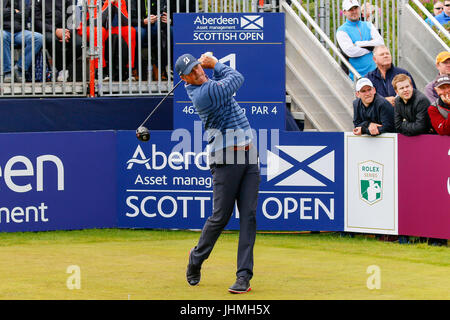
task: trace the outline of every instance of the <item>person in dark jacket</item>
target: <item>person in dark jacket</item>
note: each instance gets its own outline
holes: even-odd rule
[[[1,1],[3,18],[3,24],[0,31],[3,41],[3,68],[2,73],[4,82],[12,81],[12,77],[17,82],[22,82],[22,75],[32,66],[33,57],[41,50],[42,44],[42,35],[37,32],[32,33],[31,31],[22,29],[22,18],[24,23],[31,14],[31,7],[22,7],[22,0],[4,0]],[[13,67],[14,62],[11,56],[11,47],[20,48],[24,53],[24,62],[22,59],[22,54],[20,54],[16,65]],[[22,39],[24,42],[24,47],[22,47]],[[33,49],[33,42],[34,44],[34,52]]]
[[[376,90],[370,80],[366,78],[360,78],[356,84],[356,93],[357,99],[353,101],[354,115],[353,122],[355,127],[352,132],[357,135],[367,134],[373,136],[388,132],[395,132],[394,121],[394,111],[392,105],[385,99],[376,93]]]
[[[158,80],[160,73],[162,80],[167,80],[167,69],[168,61],[172,61],[172,57],[168,57],[169,47],[171,48],[170,53],[173,54],[173,14],[177,12],[195,12],[195,0],[180,0],[177,7],[177,0],[159,0],[159,9],[157,0],[130,0],[130,7],[131,25],[136,28],[138,35],[140,34],[141,44],[143,48],[148,46],[148,41],[151,37],[151,61],[153,73],[153,80]],[[160,50],[160,63],[161,71],[158,70],[158,47]],[[168,42],[169,37],[167,32],[169,28],[170,32],[170,45]],[[158,40],[158,26],[159,25],[160,35]]]
[[[395,98],[394,115],[394,120],[396,132],[409,136],[413,136],[421,134],[431,133],[431,123],[428,113],[428,109],[430,102],[424,94],[418,90],[413,88],[412,81],[410,77],[404,74],[400,74],[395,76],[392,82],[393,87],[398,96]]]
[[[411,79],[413,88],[416,88],[413,78],[407,70],[394,66],[392,62],[392,57],[390,51],[385,45],[374,47],[373,58],[377,67],[376,69],[368,73],[366,76],[373,84],[376,89],[377,93],[382,96],[387,100],[394,106],[394,102],[396,93],[392,85],[392,81],[395,76],[399,74],[404,74],[408,75]]]
[[[72,79],[74,62],[82,53],[82,36],[76,33],[77,21],[77,6],[73,4],[73,0],[64,0],[60,1],[48,0],[37,0],[35,6],[35,29],[44,35],[46,49],[52,57],[55,64],[56,72],[58,72],[57,81],[67,81],[70,77]],[[75,48],[75,56],[72,54]]]

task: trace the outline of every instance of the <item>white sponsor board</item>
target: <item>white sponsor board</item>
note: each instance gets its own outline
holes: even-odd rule
[[[367,136],[356,136],[351,133],[345,133],[345,220],[344,225],[345,231],[368,233],[389,234],[398,234],[398,194],[397,189],[398,183],[397,152],[397,134],[384,134],[375,137]]]

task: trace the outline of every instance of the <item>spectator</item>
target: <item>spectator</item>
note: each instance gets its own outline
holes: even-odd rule
[[[363,21],[371,22],[380,33],[379,24],[379,14],[377,14],[377,10],[379,10],[376,5],[373,5],[369,2],[365,2],[365,3],[361,8],[361,20]]]
[[[131,46],[131,67],[134,68],[136,35],[136,30],[132,27],[129,31],[128,24],[128,14],[126,4],[126,0],[104,0],[101,12],[101,17],[102,33],[101,37],[103,50],[102,53],[102,68],[106,68],[106,57],[110,57],[106,49],[109,49],[109,43],[106,43],[106,40],[111,41],[111,51],[112,61],[110,61],[113,73],[112,77],[115,81],[121,77],[127,79],[128,53],[127,45]],[[118,42],[120,41],[125,42],[122,46],[122,60],[119,62]],[[94,45],[97,46],[97,26],[95,26],[93,31],[94,35]],[[98,16],[97,15],[97,6],[94,8],[94,13],[93,17],[96,21],[95,25],[97,25]],[[86,36],[88,42],[91,33],[88,26],[86,26]],[[81,23],[77,30],[79,35],[82,35],[83,29]],[[122,75],[118,74],[119,63],[122,63]],[[96,5],[98,0],[87,0],[88,4],[92,3]],[[105,27],[105,26],[111,29],[111,39],[108,39],[109,33]],[[108,68],[105,69],[105,81],[109,77],[108,72]],[[86,21],[87,25],[89,25],[89,13],[88,11]],[[98,68],[98,59],[95,59],[95,68]],[[122,41],[116,36],[121,33]],[[120,17],[121,28],[118,27],[119,23],[119,15]],[[109,19],[111,15],[111,26],[109,26]],[[130,31],[131,43],[129,44],[129,33]],[[111,10],[111,14],[109,14],[109,10]],[[120,10],[119,7],[119,1],[120,3]]]
[[[22,30],[22,17],[24,17],[24,22],[31,13],[31,7],[22,8],[22,0],[4,0],[2,2],[3,24],[0,31],[3,41],[3,68],[2,73],[4,82],[16,81],[17,82],[22,82],[22,74],[28,70],[32,64],[33,58],[41,50],[42,44],[42,34],[36,32],[34,33],[28,30]],[[20,54],[16,65],[13,68],[14,62],[14,57],[11,56],[11,47],[24,49],[24,62],[22,59],[22,54]],[[24,42],[24,47],[22,47],[22,39]],[[34,53],[33,50],[33,42],[34,44]]]
[[[157,67],[158,61],[158,44],[157,23],[159,16],[157,12],[157,1],[153,0],[150,0],[150,7],[148,1],[149,0],[130,0],[130,8],[131,24],[136,30],[138,38],[140,34],[141,48],[148,47],[148,40],[150,36],[152,45],[149,49],[151,50],[151,60],[153,67],[153,80],[158,80],[158,71]],[[144,69],[148,69],[148,62],[147,56],[142,56],[144,65]],[[161,47],[161,56],[167,55],[167,47]],[[142,77],[146,79],[147,75],[145,72]],[[139,6],[140,8],[140,16],[139,13]],[[137,49],[137,54],[140,52]],[[150,29],[150,35],[148,34]]]
[[[446,74],[450,74],[450,52],[446,51],[441,51],[436,57],[436,69],[438,69],[438,77],[441,75]],[[438,99],[439,97],[435,90],[434,91],[434,86],[436,79],[426,84],[424,92],[428,99],[432,102]]]
[[[106,67],[105,52],[105,41],[107,36],[107,32],[104,26],[104,23],[108,17],[107,15],[102,15],[102,27],[101,31],[102,35],[101,34],[102,48],[102,68]],[[89,44],[91,34],[89,24],[90,15],[89,10],[86,13],[86,40]],[[87,6],[94,4],[96,5],[94,9],[93,19],[97,20],[97,0],[87,0],[86,5]],[[97,25],[98,24],[94,23],[94,32],[93,30],[94,38],[94,46],[98,47],[98,34]],[[82,37],[84,30],[81,22],[77,29],[77,33]],[[95,68],[98,69],[99,65],[99,59],[97,58],[94,60]]]
[[[448,23],[450,22],[450,0],[444,0],[444,7],[443,12],[434,17],[436,18],[436,20],[443,26]]]
[[[43,34],[48,52],[53,55],[53,47],[55,51],[53,58],[55,64],[56,72],[58,72],[57,81],[66,81],[72,77],[73,66],[76,59],[82,55],[82,37],[76,33],[76,28],[75,21],[69,19],[73,14],[75,9],[71,0],[58,1],[50,0],[37,0],[35,8],[35,29]],[[73,47],[75,47],[75,56],[73,56]],[[43,6],[45,6],[45,12],[43,15]],[[64,64],[64,57],[65,59],[65,67]],[[44,22],[45,24],[45,31],[44,28]],[[54,1],[54,7],[52,4]]]
[[[430,103],[427,97],[417,89],[413,88],[412,78],[405,74],[398,74],[393,79],[392,84],[398,96],[395,99],[394,120],[396,132],[409,136],[413,136],[423,134],[430,133],[431,125],[428,113],[428,108]]]
[[[357,0],[344,0],[342,4],[343,12],[347,19],[345,23],[339,27],[336,33],[336,37],[339,47],[352,65],[360,75],[365,75],[376,68],[372,52],[375,46],[383,45],[384,43],[383,39],[371,22],[361,21],[360,18],[360,7]],[[350,71],[350,78],[353,79],[353,75]]]
[[[395,132],[394,123],[394,111],[392,105],[385,99],[376,93],[376,90],[370,80],[366,78],[360,78],[356,84],[356,93],[357,99],[353,101],[354,115],[353,123],[355,127],[353,131],[354,135],[359,135],[366,134],[374,136],[387,132]]]
[[[128,79],[129,75],[129,65],[131,62],[131,69],[134,68],[136,53],[135,55],[136,45],[136,31],[134,27],[129,28],[128,23],[128,19],[127,0],[104,0],[102,11],[102,21],[107,29],[111,29],[111,35],[107,32],[107,37],[105,45],[105,55],[111,68],[112,72],[111,78],[115,81],[123,79]],[[108,76],[110,67],[105,69],[105,76]],[[122,73],[119,72],[120,68],[119,67],[121,65]],[[111,20],[109,19],[109,15],[111,15]],[[111,48],[111,54],[108,53]],[[109,14],[109,10],[111,10],[111,14]],[[121,44],[119,47],[119,41]]]
[[[132,25],[137,29],[139,19],[140,22],[141,46],[148,46],[148,42],[149,36],[148,32],[150,29],[151,45],[151,60],[153,80],[159,80],[158,57],[158,47],[160,51],[161,73],[161,79],[166,81],[168,77],[167,72],[169,45],[168,46],[167,23],[170,23],[170,52],[171,56],[173,52],[173,13],[180,12],[195,12],[195,0],[182,1],[170,0],[169,5],[166,0],[160,0],[160,7],[158,13],[157,0],[130,0],[130,13],[132,21]],[[140,1],[141,15],[138,15],[138,4]],[[160,38],[158,41],[158,20],[160,27]],[[173,57],[170,57],[169,56],[171,62]],[[143,57],[145,62],[146,57]],[[170,14],[167,14],[168,10]]]
[[[436,132],[440,135],[450,135],[450,119],[449,115],[450,111],[450,74],[445,74],[439,76],[436,80],[435,85],[435,89],[439,97],[438,99],[434,101],[428,109],[428,113],[431,121],[432,126]]]
[[[433,10],[433,16],[435,16],[435,17],[443,12],[444,8],[444,3],[441,1],[437,1],[434,3]],[[433,24],[430,18],[426,18],[425,21],[426,22],[430,25],[432,26]]]
[[[438,71],[438,75],[450,74],[450,52],[446,51],[443,51],[438,54],[436,58],[436,67]],[[439,98],[439,97],[435,90],[434,89],[435,84],[435,80],[433,80],[425,86],[424,92],[430,101],[431,102],[433,102]]]
[[[416,88],[415,84],[412,77],[409,72],[401,68],[394,66],[392,62],[392,57],[390,51],[385,45],[374,47],[373,58],[377,68],[366,75],[366,76],[373,84],[376,89],[377,93],[382,96],[387,100],[394,106],[394,102],[396,94],[392,84],[392,81],[395,76],[399,74],[405,74],[410,77],[412,82],[413,88]]]

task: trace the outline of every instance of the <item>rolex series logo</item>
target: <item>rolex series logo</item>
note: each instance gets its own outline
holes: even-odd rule
[[[374,161],[365,161],[358,164],[358,171],[360,194],[360,199],[371,205],[381,200],[383,192],[383,165]]]

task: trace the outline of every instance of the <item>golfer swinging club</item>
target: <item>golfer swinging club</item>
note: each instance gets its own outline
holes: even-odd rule
[[[250,125],[244,111],[235,100],[233,96],[243,83],[244,78],[240,73],[220,62],[210,54],[203,54],[198,60],[190,54],[185,54],[176,59],[175,70],[185,82],[185,89],[203,123],[208,136],[209,160],[210,170],[213,177],[213,213],[206,221],[197,245],[190,252],[186,275],[188,283],[193,286],[200,282],[202,264],[209,256],[218,238],[230,219],[236,202],[239,211],[240,229],[238,248],[236,282],[227,290],[232,293],[244,293],[250,291],[250,280],[253,275],[253,251],[256,233],[256,218],[257,200],[260,178],[257,150],[252,143],[252,137]],[[213,69],[213,77],[209,79],[203,69]]]

